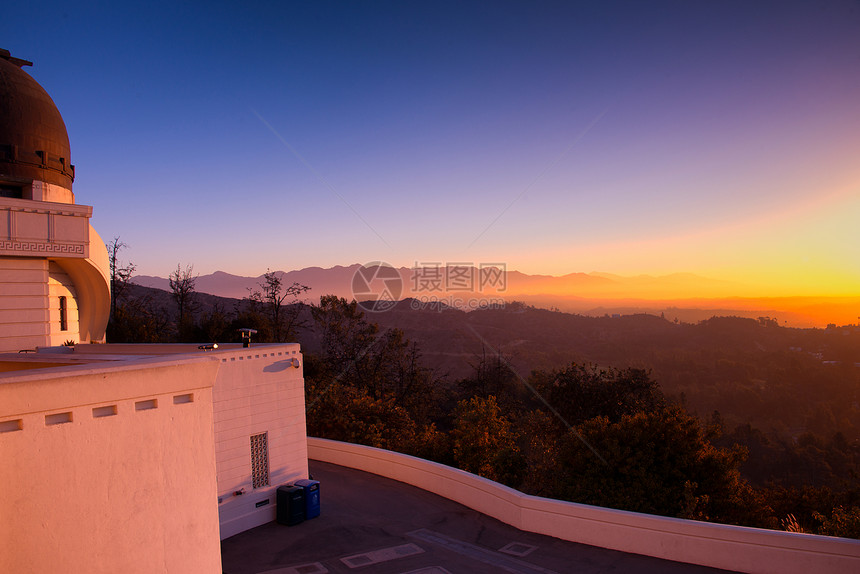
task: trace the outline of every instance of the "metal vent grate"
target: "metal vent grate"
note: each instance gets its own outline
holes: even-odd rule
[[[252,485],[254,489],[269,485],[269,466],[268,447],[267,432],[259,434],[250,437],[251,451],[251,463]]]

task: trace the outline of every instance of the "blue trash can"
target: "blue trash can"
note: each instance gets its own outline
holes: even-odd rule
[[[319,481],[307,479],[295,481],[295,485],[303,488],[304,492],[305,512],[305,519],[308,519],[316,517],[320,515],[320,504]]]

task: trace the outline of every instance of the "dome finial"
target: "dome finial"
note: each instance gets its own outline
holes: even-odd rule
[[[18,58],[12,56],[9,50],[4,49],[0,49],[0,57],[14,64],[20,68],[24,66],[33,66],[33,63],[30,61]]]

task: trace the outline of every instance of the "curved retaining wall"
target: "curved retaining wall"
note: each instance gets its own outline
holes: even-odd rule
[[[733,526],[656,516],[547,499],[528,495],[478,476],[440,464],[390,451],[324,439],[308,437],[308,458],[368,472],[406,483],[450,499],[522,530],[595,546],[670,560],[756,574],[806,574],[816,572],[855,574],[860,571],[860,541],[847,539]]]

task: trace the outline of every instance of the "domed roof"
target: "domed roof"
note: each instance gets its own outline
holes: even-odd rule
[[[11,56],[7,50],[0,50],[0,151],[0,182],[27,184],[36,180],[58,185],[71,190],[74,177],[74,168],[70,162],[70,145],[67,131],[61,115],[48,93],[21,67],[32,63]]]

